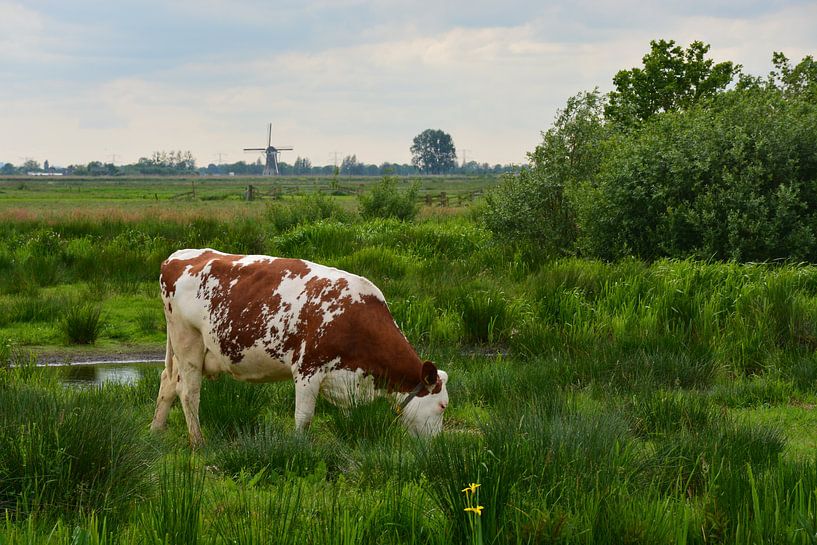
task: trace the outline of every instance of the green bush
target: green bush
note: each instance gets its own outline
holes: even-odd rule
[[[314,193],[306,196],[284,201],[274,201],[266,205],[266,219],[274,228],[279,233],[287,231],[296,226],[316,222],[322,220],[333,220],[345,222],[351,219],[350,213],[343,209],[335,200],[320,193]]]
[[[73,302],[65,312],[60,322],[60,328],[69,343],[74,344],[93,344],[97,339],[101,333],[105,325],[102,317],[101,306],[90,302]]]
[[[413,184],[405,191],[399,191],[397,178],[392,176],[384,176],[381,182],[375,185],[370,192],[363,194],[359,197],[361,215],[364,219],[381,218],[393,218],[403,221],[412,221],[419,211],[419,205],[417,199],[419,188],[418,184]]]
[[[596,184],[583,186],[584,195],[579,208],[579,222],[582,227],[581,247],[588,253],[606,258],[634,255],[644,258],[694,256],[745,261],[779,259],[813,260],[817,255],[817,191],[813,188],[817,173],[817,104],[785,98],[775,89],[729,91],[710,103],[681,112],[669,112],[652,117],[641,129],[616,138],[600,168]]]
[[[518,174],[504,174],[501,184],[486,195],[482,218],[486,228],[505,241],[531,244],[541,255],[554,256],[571,253],[577,234],[577,226],[573,207],[565,195],[564,186],[552,179],[549,172],[543,169],[522,169]]]
[[[530,166],[515,175],[507,175],[501,184],[487,196],[482,215],[485,225],[501,240],[526,245],[542,255],[578,254],[612,260],[630,255],[649,260],[667,256],[744,261],[791,260],[814,261],[817,257],[817,106],[817,71],[810,56],[793,69],[780,53],[773,58],[778,70],[764,80],[744,76],[736,88],[724,90],[735,73],[732,62],[715,65],[704,57],[709,47],[696,41],[687,52],[701,58],[683,58],[683,50],[664,40],[652,43],[653,51],[643,58],[650,66],[617,73],[615,83],[619,89],[604,96],[596,90],[571,97],[535,150],[529,154]]]

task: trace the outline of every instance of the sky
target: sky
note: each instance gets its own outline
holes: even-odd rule
[[[770,72],[772,51],[782,51],[795,62],[807,55],[817,55],[817,1],[693,0],[668,2],[563,0],[369,0],[44,0],[0,1],[0,161],[20,164],[27,159],[63,166],[94,161],[131,163],[162,150],[190,150],[200,166],[218,162],[254,161],[259,155],[241,149],[266,146],[267,123],[273,122],[273,145],[294,147],[280,159],[291,164],[297,156],[309,158],[313,165],[331,164],[353,154],[364,163],[410,163],[412,138],[427,128],[440,129],[452,136],[459,160],[522,165],[569,96],[596,87],[609,92],[615,72],[640,65],[652,39],[672,39],[684,47],[696,39],[711,45],[710,57],[742,64],[745,73],[762,76]]]

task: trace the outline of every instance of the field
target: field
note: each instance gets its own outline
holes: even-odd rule
[[[493,180],[423,179],[421,185],[422,212],[414,222],[359,217],[356,194],[369,190],[373,181],[309,180],[259,184],[262,198],[244,203],[243,188],[254,181],[225,179],[64,181],[0,180],[0,487],[0,543],[812,543],[817,542],[817,360],[817,268],[803,264],[747,264],[665,260],[649,263],[630,259],[609,263],[572,258],[553,260],[495,242],[478,221],[479,195]],[[191,453],[181,409],[174,407],[166,434],[152,437],[147,431],[158,386],[158,373],[148,373],[137,385],[80,390],[62,387],[48,371],[33,367],[31,355],[159,349],[165,340],[157,280],[159,263],[176,248],[208,246],[228,251],[306,258],[364,275],[383,289],[398,324],[421,355],[449,372],[450,403],[442,435],[428,441],[408,436],[395,422],[393,408],[384,400],[344,411],[322,402],[308,434],[293,433],[294,390],[291,384],[245,385],[224,378],[203,385],[201,414],[207,447]],[[464,510],[481,504],[481,514]]]

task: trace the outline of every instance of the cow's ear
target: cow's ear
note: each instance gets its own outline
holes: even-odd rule
[[[425,385],[429,387],[433,386],[437,383],[438,375],[438,371],[435,365],[430,361],[424,361],[422,368],[422,380]]]

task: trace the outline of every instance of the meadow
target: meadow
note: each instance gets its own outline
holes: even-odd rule
[[[424,205],[418,220],[362,219],[356,209],[358,187],[348,193],[333,179],[268,192],[263,199],[243,203],[241,180],[153,180],[77,182],[14,180],[0,182],[0,506],[0,543],[752,543],[814,543],[817,539],[817,394],[817,268],[807,264],[746,264],[677,260],[605,262],[573,258],[547,259],[535,252],[495,241],[481,225],[476,195],[492,181],[422,180],[423,192],[457,197]],[[65,388],[50,371],[34,366],[32,353],[137,350],[164,346],[164,326],[157,282],[159,263],[176,248],[209,246],[227,251],[306,258],[366,276],[382,289],[398,324],[421,355],[449,372],[450,404],[441,436],[420,440],[404,433],[385,400],[343,411],[321,401],[309,433],[293,433],[294,390],[291,384],[246,385],[224,378],[204,384],[200,417],[208,445],[191,453],[180,407],[174,407],[166,434],[148,434],[160,373],[147,372],[138,383],[87,389]]]

